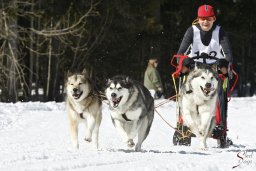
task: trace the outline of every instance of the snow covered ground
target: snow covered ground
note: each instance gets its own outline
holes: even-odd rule
[[[107,106],[104,103],[103,112],[103,118],[100,130],[99,142],[100,148],[98,151],[90,150],[91,146],[83,140],[84,134],[83,125],[79,126],[80,131],[79,138],[80,148],[78,151],[71,148],[67,115],[65,111],[65,104],[52,102],[46,103],[35,102],[25,103],[0,103],[0,171],[24,170],[35,171],[40,170],[44,171],[49,170],[112,170],[150,170],[197,171],[201,170],[205,171],[232,170],[255,170],[256,166],[256,139],[255,135],[256,127],[256,97],[250,98],[233,98],[229,104],[229,131],[228,136],[234,141],[234,146],[226,149],[220,149],[216,148],[216,142],[212,139],[207,140],[209,148],[206,152],[198,149],[198,142],[196,138],[192,138],[192,147],[176,146],[172,146],[172,137],[174,130],[166,125],[156,113],[151,130],[148,137],[142,146],[143,152],[135,152],[122,143],[120,137],[112,124]],[[159,111],[174,127],[175,123],[175,102],[170,102],[158,108]],[[155,104],[160,103],[161,99],[155,102]],[[233,169],[231,167],[241,164]]]

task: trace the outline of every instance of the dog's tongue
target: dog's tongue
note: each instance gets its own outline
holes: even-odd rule
[[[214,90],[214,88],[212,87],[210,88],[204,88],[204,92],[208,95],[210,92]]]
[[[118,98],[112,98],[112,102],[117,103],[118,102]]]
[[[81,94],[83,93],[73,93],[73,97],[78,98],[80,95]]]
[[[80,94],[76,94],[74,92],[73,96],[75,97],[78,97],[79,95]]]
[[[205,89],[203,90],[208,92],[212,89],[210,88],[204,88]]]
[[[212,87],[210,88],[204,88],[205,91],[213,91],[215,89]]]

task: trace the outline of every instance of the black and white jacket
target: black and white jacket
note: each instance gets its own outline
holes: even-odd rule
[[[208,55],[216,57],[221,59],[222,58],[226,59],[228,62],[232,63],[232,52],[230,46],[229,40],[223,28],[218,25],[214,24],[210,31],[203,31],[200,26],[199,23],[188,28],[184,36],[178,52],[178,54],[184,54],[189,56],[190,57],[198,56],[203,52],[208,54]],[[207,63],[211,63],[215,61],[212,61],[211,59],[207,59]],[[202,62],[202,59],[198,59],[194,61]]]

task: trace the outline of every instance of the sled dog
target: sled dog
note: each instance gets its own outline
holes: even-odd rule
[[[209,66],[202,65],[200,66],[196,66],[194,70],[190,72],[185,83],[183,85],[181,89],[181,111],[183,115],[184,124],[188,126],[192,132],[199,138],[200,143],[199,147],[202,149],[207,149],[206,141],[207,137],[211,136],[212,131],[215,126],[215,115],[216,107],[218,92],[218,77],[217,73],[212,70]]]
[[[98,148],[98,140],[99,128],[102,118],[102,105],[101,101],[96,95],[97,93],[89,75],[85,68],[82,72],[78,73],[68,73],[66,84],[66,107],[70,124],[70,132],[72,145],[76,148],[79,148],[78,139],[78,127],[79,123],[84,123],[86,127],[85,134],[85,141],[92,143],[95,148]]]
[[[116,76],[110,79],[109,78],[105,92],[106,96],[109,102],[109,107],[113,124],[114,124],[122,139],[127,145],[127,146],[131,148],[135,146],[135,151],[141,151],[141,145],[148,135],[154,116],[154,101],[150,93],[147,88],[146,88],[140,83],[128,77],[124,76]],[[133,140],[137,134],[138,138],[136,145]]]

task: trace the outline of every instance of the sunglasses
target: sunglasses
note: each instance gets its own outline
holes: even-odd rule
[[[206,20],[209,21],[213,21],[214,19],[214,17],[198,17],[198,19],[202,21]]]

